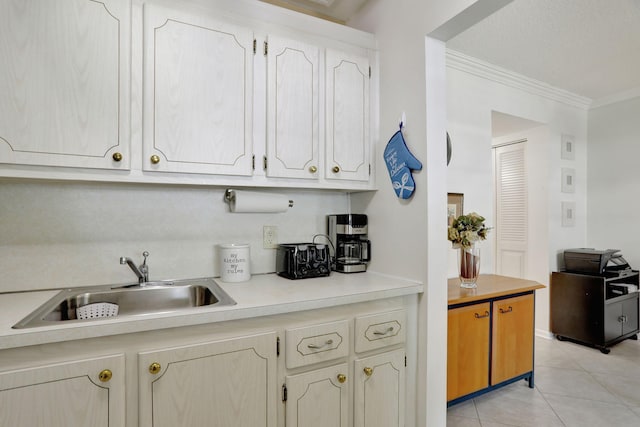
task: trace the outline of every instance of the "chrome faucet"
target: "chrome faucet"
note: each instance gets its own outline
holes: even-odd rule
[[[120,264],[122,265],[127,264],[133,271],[137,276],[140,284],[148,282],[149,278],[148,273],[149,273],[148,266],[146,262],[149,255],[148,251],[144,251],[142,255],[143,255],[144,259],[142,264],[138,268],[134,263],[129,257],[120,257]]]

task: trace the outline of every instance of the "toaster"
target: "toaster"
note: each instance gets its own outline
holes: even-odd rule
[[[290,243],[288,244],[279,244],[277,248],[276,259],[276,273],[281,276],[291,279],[297,279],[330,276],[330,256],[328,246],[324,244],[308,243]]]

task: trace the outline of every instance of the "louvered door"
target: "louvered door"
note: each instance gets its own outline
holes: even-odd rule
[[[514,143],[494,148],[495,162],[496,209],[496,273],[502,275],[521,278],[526,276],[527,267],[528,227],[527,202],[528,198],[525,157],[525,142]]]

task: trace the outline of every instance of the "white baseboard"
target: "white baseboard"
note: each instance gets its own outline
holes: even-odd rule
[[[554,334],[549,331],[538,329],[536,329],[535,332],[535,336],[538,337],[551,340],[552,339],[554,338]]]

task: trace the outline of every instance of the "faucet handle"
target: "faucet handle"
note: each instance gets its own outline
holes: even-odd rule
[[[145,265],[146,266],[147,257],[149,256],[149,252],[148,251],[144,251],[142,254],[144,258],[142,265]]]

